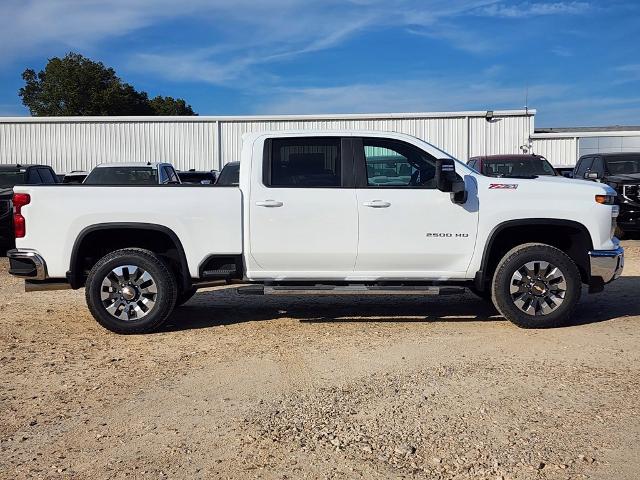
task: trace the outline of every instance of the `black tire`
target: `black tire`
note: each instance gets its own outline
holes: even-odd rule
[[[574,261],[559,249],[545,244],[530,243],[518,246],[506,253],[499,263],[493,278],[491,291],[493,302],[497,310],[507,319],[521,328],[549,328],[567,325],[581,296],[582,284],[580,273]],[[515,276],[526,270],[525,265],[537,264],[539,270],[546,262],[559,270],[552,275],[561,275],[562,283],[552,283],[558,281],[559,276],[548,282],[544,272],[537,276],[523,276],[522,280],[514,280]],[[550,292],[554,294],[550,299],[551,304],[547,303],[542,292]],[[524,294],[517,292],[512,294],[511,289],[512,284],[517,288],[527,290]],[[526,311],[518,307],[517,302],[522,302],[521,305]],[[537,278],[541,278],[540,283],[532,282]],[[544,314],[543,308],[549,312]],[[534,295],[528,292],[538,292]]]
[[[195,294],[197,291],[197,289],[193,287],[187,290],[180,290],[177,296],[177,298],[175,306],[178,307],[182,305],[192,298]]]
[[[147,333],[156,330],[165,322],[175,306],[178,290],[175,277],[167,265],[151,251],[135,248],[128,248],[112,252],[100,259],[94,266],[88,276],[85,293],[87,304],[91,313],[98,323],[110,331],[121,334],[132,334]],[[119,288],[114,281],[126,277],[134,283],[130,290],[137,295],[126,306],[121,296],[115,299],[110,298],[116,297],[125,291],[116,291],[112,288]],[[113,306],[117,303],[123,307],[118,317],[107,310],[107,305]],[[139,277],[140,286],[135,284],[135,278],[141,270],[149,276]],[[122,266],[132,266],[137,269],[133,272],[125,271]],[[112,273],[121,268],[122,278]],[[137,319],[136,307],[141,317]],[[133,319],[123,318],[133,314]],[[152,305],[144,311],[145,305]],[[111,297],[105,300],[102,295]],[[103,282],[112,286],[103,286]],[[156,293],[148,293],[154,289]],[[114,311],[121,310],[119,306]],[[150,284],[148,278],[152,279]]]

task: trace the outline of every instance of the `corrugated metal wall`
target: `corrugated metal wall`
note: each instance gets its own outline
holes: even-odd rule
[[[538,138],[534,137],[532,140],[532,149],[533,153],[541,155],[548,159],[552,165],[557,167],[566,166],[574,166],[576,162],[578,154],[577,149],[577,142],[576,137],[552,138]]]
[[[413,135],[424,139],[465,162],[470,155],[501,153],[518,153],[533,131],[533,111],[495,111],[493,121],[485,120],[485,112],[315,116],[235,117],[113,118],[0,118],[0,163],[39,163],[52,165],[57,172],[64,173],[74,170],[88,170],[100,163],[120,161],[165,161],[173,163],[178,169],[220,169],[223,164],[240,158],[242,134],[246,132],[293,129],[360,130],[396,131]]]

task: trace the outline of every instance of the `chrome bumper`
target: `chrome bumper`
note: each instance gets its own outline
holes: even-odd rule
[[[601,278],[604,283],[608,283],[618,278],[622,273],[624,265],[624,250],[621,246],[613,250],[593,250],[589,252],[591,276],[592,278],[597,277]]]
[[[7,254],[10,264],[9,273],[16,276],[31,280],[45,280],[47,277],[47,270],[45,261],[37,252],[30,250],[24,250],[14,249],[8,251]]]

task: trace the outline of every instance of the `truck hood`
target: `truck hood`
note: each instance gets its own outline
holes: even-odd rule
[[[623,174],[607,176],[606,179],[607,182],[623,183],[633,183],[635,184],[640,183],[640,173],[636,173],[632,174]]]
[[[484,189],[490,189],[494,188],[499,189],[501,185],[509,186],[508,188],[530,192],[534,191],[547,194],[567,195],[573,193],[580,193],[607,194],[615,195],[615,190],[609,186],[603,183],[568,178],[560,176],[540,176],[534,179],[510,178],[497,178],[477,175],[479,188]]]

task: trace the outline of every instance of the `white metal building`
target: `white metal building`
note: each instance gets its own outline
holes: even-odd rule
[[[569,131],[564,129],[552,129],[536,132],[534,125],[535,110],[487,111],[419,113],[273,116],[130,117],[0,117],[0,163],[37,163],[51,165],[59,174],[77,170],[89,170],[99,163],[120,161],[169,162],[182,170],[193,168],[202,170],[219,169],[227,162],[239,159],[242,135],[246,132],[292,129],[321,129],[378,130],[403,132],[422,138],[464,161],[475,155],[521,153],[525,149],[544,155],[556,166],[574,165],[580,153],[590,148],[614,146],[616,139],[621,138],[619,148],[640,150],[640,129],[610,132]]]
[[[100,163],[119,161],[152,161],[171,162],[179,169],[219,169],[229,161],[239,160],[242,135],[246,132],[293,129],[321,129],[378,130],[404,132],[424,139],[462,160],[466,160],[469,156],[496,153],[518,153],[533,131],[534,110],[523,111],[467,112],[276,116],[122,117],[0,117],[0,163],[37,163],[51,165],[59,174],[77,170],[88,170]]]

